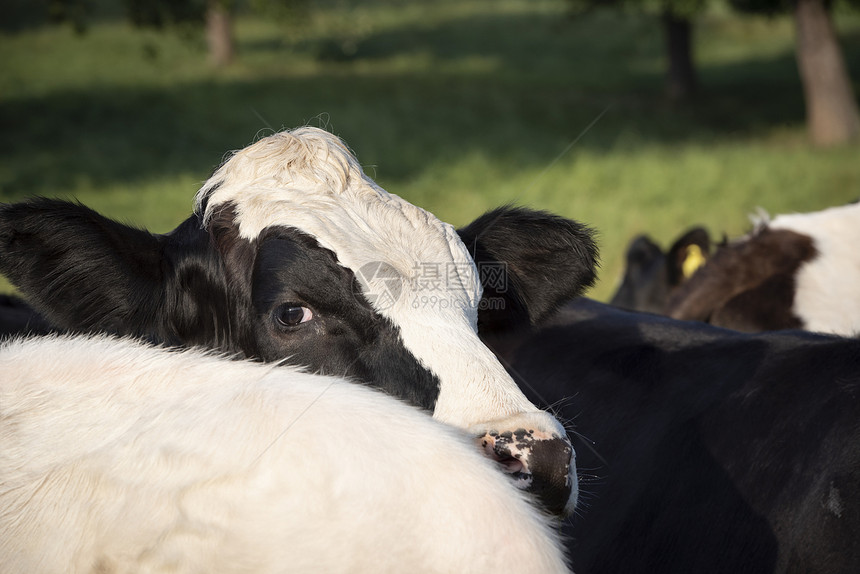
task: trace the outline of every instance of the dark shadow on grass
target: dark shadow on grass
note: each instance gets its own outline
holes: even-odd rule
[[[599,12],[587,18],[573,18],[555,14],[498,14],[490,13],[448,20],[438,24],[432,21],[378,32],[364,37],[334,36],[306,41],[295,46],[296,50],[324,60],[341,61],[376,61],[411,54],[430,54],[435,61],[446,63],[469,58],[485,58],[499,63],[498,77],[516,81],[539,78],[542,83],[567,85],[570,81],[566,74],[575,74],[577,85],[605,90],[620,85],[629,88],[644,79],[633,71],[644,63],[662,56],[662,43],[657,22],[647,17],[627,17],[613,13]],[[266,49],[266,44],[249,45],[249,49]]]

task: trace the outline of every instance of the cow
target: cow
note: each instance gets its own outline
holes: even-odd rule
[[[40,198],[0,206],[0,270],[53,325],[73,332],[123,334],[173,346],[202,346],[244,358],[300,365],[315,373],[343,376],[373,386],[433,414],[435,419],[467,430],[518,484],[537,495],[551,513],[568,514],[575,508],[577,489],[573,451],[560,422],[528,401],[497,359],[478,337],[477,324],[534,323],[551,313],[560,303],[594,282],[597,252],[589,229],[571,220],[519,208],[503,208],[484,215],[458,233],[427,212],[380,188],[365,173],[341,139],[322,130],[307,127],[273,134],[233,154],[202,187],[195,199],[195,212],[170,233],[156,234],[116,222],[76,203]],[[506,271],[500,284],[497,273],[479,273],[479,268]]]
[[[484,332],[484,339],[496,351],[535,404],[552,406],[560,419],[572,422],[581,480],[581,506],[565,527],[573,570],[579,574],[729,572],[736,574],[805,572],[860,573],[860,491],[860,340],[793,330],[747,334],[692,321],[680,321],[653,314],[629,312],[584,298],[569,304],[538,329]]]
[[[475,448],[469,436],[386,394],[343,378],[309,374],[298,368],[231,360],[198,350],[166,350],[135,340],[95,336],[47,336],[0,343],[0,572],[53,574],[123,572],[228,573],[353,573],[450,572],[532,574],[568,572],[554,520],[544,514]]]
[[[689,229],[676,239],[666,253],[647,235],[638,235],[631,241],[625,254],[625,265],[622,279],[616,291],[608,302],[623,309],[655,313],[663,313],[671,295],[706,262],[711,250],[711,240],[708,232],[703,226],[696,226]]]
[[[860,330],[860,298],[857,293],[860,282],[860,260],[854,247],[860,238],[860,204],[855,203],[811,213],[780,215],[770,220],[763,218],[751,233],[719,249],[700,271],[672,295],[664,312],[673,318],[706,321],[715,325],[747,332],[784,329],[799,329],[852,336]]]

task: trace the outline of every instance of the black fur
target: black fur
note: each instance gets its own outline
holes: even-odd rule
[[[539,406],[553,405],[559,417],[575,424],[574,444],[581,478],[580,508],[566,528],[573,570],[580,574],[728,572],[739,574],[803,572],[860,573],[860,493],[855,486],[860,482],[860,340],[789,331],[748,335],[693,322],[682,322],[659,316],[629,312],[587,300],[573,302],[539,330],[500,337],[482,333],[491,347],[503,351],[502,357],[531,400]]]
[[[35,199],[25,203],[0,206],[0,244],[3,250],[2,271],[27,297],[31,304],[55,324],[68,329],[99,329],[112,332],[122,324],[149,324],[156,313],[153,306],[163,298],[155,291],[161,285],[160,241],[147,232],[127,227],[103,217],[82,205],[45,199]],[[106,288],[97,288],[102,283]]]
[[[0,294],[0,338],[18,335],[43,335],[58,331],[28,304],[17,296]]]

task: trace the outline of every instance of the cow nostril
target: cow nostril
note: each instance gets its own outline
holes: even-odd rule
[[[482,447],[486,456],[499,464],[503,472],[510,474],[523,473],[527,472],[527,466],[522,460],[521,454],[513,454],[504,442],[497,441],[495,436],[487,435],[479,438]]]
[[[572,448],[567,440],[556,436],[550,438],[536,437],[532,430],[500,433],[490,432],[478,438],[483,450],[488,457],[498,463],[503,471],[511,475],[517,485],[535,495],[547,510],[555,514],[565,515],[572,511],[575,503],[575,472],[572,468]]]
[[[521,473],[526,471],[525,464],[520,460],[512,456],[497,456],[496,461],[502,468],[503,471],[509,474]]]

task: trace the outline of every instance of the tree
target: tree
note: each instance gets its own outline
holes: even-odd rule
[[[568,0],[574,12],[581,12],[600,7],[630,8],[659,14],[663,30],[667,66],[665,83],[667,96],[674,101],[688,100],[700,89],[693,53],[693,30],[692,17],[706,5],[707,0]]]
[[[731,4],[741,12],[771,14],[791,10],[794,16],[796,32],[796,56],[806,104],[807,129],[813,145],[826,146],[842,144],[860,138],[860,116],[855,95],[836,34],[831,15],[831,2],[827,0],[730,0]]]
[[[167,25],[196,25],[204,24],[209,57],[213,65],[220,67],[228,65],[236,57],[236,46],[233,28],[234,17],[241,4],[246,8],[282,20],[289,20],[305,12],[309,4],[307,0],[248,0],[244,2],[240,0],[126,0],[130,18],[136,25],[161,28]],[[67,2],[85,0],[60,0]]]
[[[230,63],[235,55],[235,42],[233,32],[233,13],[236,3],[232,0],[126,0],[129,17],[134,24],[141,27],[162,28],[168,25],[191,25],[195,26],[205,23],[206,37],[210,61],[216,66],[224,66]]]
[[[125,13],[134,26],[161,29],[169,27],[194,28],[205,25],[206,37],[210,59],[215,66],[223,66],[229,64],[235,56],[235,43],[233,31],[233,16],[239,0],[124,0]],[[53,21],[71,23],[78,32],[84,32],[91,21],[97,16],[98,6],[90,0],[43,0],[46,4],[48,14]],[[277,2],[291,3],[299,0],[258,0],[257,4],[264,5]]]
[[[666,91],[669,98],[676,101],[689,99],[699,90],[699,84],[693,57],[692,38],[693,28],[691,20],[691,15],[672,6],[673,2],[666,2],[661,10],[661,18],[666,46],[668,65],[666,80]]]
[[[227,0],[208,0],[205,18],[207,43],[211,62],[217,66],[224,66],[230,63],[235,55],[235,43],[233,29],[232,3]]]

